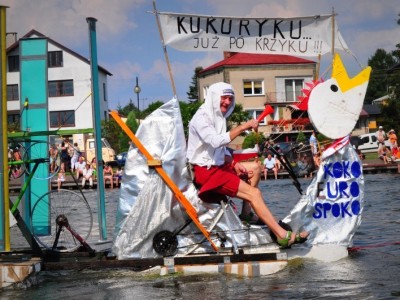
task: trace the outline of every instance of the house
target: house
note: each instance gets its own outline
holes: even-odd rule
[[[296,111],[294,104],[298,101],[297,97],[302,95],[302,89],[306,87],[305,83],[313,80],[317,73],[316,69],[317,63],[313,61],[297,57],[285,55],[257,54],[224,52],[224,59],[202,70],[198,75],[199,99],[204,99],[209,86],[216,82],[223,81],[232,84],[235,90],[236,102],[242,105],[244,110],[248,112],[255,118],[262,113],[266,104],[271,105],[274,109],[273,115],[265,118],[260,124],[259,131],[268,136],[275,136],[277,141],[283,141],[294,140],[300,130],[304,131],[306,123],[298,126],[292,122],[294,118],[308,120],[306,112]],[[240,148],[243,139],[236,139],[233,148]]]
[[[49,130],[66,129],[80,129],[93,128],[93,118],[92,114],[93,108],[91,98],[91,74],[90,61],[86,58],[50,38],[35,30],[31,30],[22,39],[47,38],[47,76],[48,80],[47,84],[49,121]],[[7,105],[8,123],[19,123],[20,114],[25,99],[20,99],[20,80],[21,76],[20,71],[20,40],[18,40],[7,48]],[[99,78],[99,89],[100,107],[102,114],[102,119],[108,119],[107,76],[113,76],[110,72],[99,66],[98,70]]]

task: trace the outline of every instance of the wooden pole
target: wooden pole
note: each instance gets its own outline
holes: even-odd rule
[[[334,7],[332,7],[332,50],[331,48],[332,56],[332,62],[333,62],[335,54],[335,27],[334,29],[335,25],[335,16]]]
[[[319,79],[319,75],[321,62],[321,55],[319,52],[318,57],[318,59],[316,72],[315,77],[314,79],[317,80]]]
[[[170,63],[169,58],[166,47],[164,43],[164,40],[162,31],[156,7],[155,1],[153,1],[153,5],[154,11],[153,11],[155,15],[157,23],[158,29],[160,35],[160,39],[163,47],[163,50],[170,78],[173,91],[175,97],[177,97],[177,94],[174,80]]]

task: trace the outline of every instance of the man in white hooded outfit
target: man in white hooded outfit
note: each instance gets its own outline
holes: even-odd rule
[[[257,163],[243,163],[234,161],[230,153],[225,147],[245,130],[258,128],[258,121],[253,119],[228,131],[226,125],[226,120],[233,112],[235,105],[234,89],[231,85],[220,81],[210,86],[204,103],[195,114],[189,124],[189,134],[187,156],[189,162],[193,165],[194,175],[194,181],[199,187],[199,197],[206,202],[218,202],[227,196],[240,198],[245,201],[243,206],[246,211],[249,203],[261,222],[267,225],[276,236],[278,244],[282,247],[288,247],[292,244],[304,242],[308,236],[308,232],[293,233],[282,228],[277,222],[264,201],[261,192],[257,187],[258,182],[261,175],[261,166]],[[249,180],[240,180],[244,177]]]

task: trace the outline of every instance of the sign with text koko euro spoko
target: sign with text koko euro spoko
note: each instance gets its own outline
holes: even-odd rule
[[[331,15],[291,18],[250,18],[220,17],[197,15],[185,15],[173,13],[164,13],[160,12],[159,17],[165,44],[177,49],[185,51],[226,51],[271,54],[283,54],[299,56],[315,56],[324,54],[332,51],[332,43],[336,49],[348,49],[347,45],[343,39]],[[335,24],[333,30],[331,24]],[[335,37],[333,42],[331,36]]]

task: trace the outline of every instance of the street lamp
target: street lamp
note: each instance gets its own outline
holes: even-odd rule
[[[134,91],[137,95],[137,104],[138,114],[140,113],[139,104],[139,95],[141,91],[141,89],[138,83],[138,78],[136,75],[136,86],[134,87]],[[138,117],[140,123],[140,119],[138,115]]]

